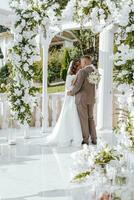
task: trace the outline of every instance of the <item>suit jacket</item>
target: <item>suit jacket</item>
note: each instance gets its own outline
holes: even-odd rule
[[[77,75],[77,79],[73,89],[72,89],[71,93],[74,97],[75,94],[75,100],[76,104],[82,104],[86,105],[90,104],[90,105],[95,103],[95,84],[93,84],[89,83],[88,79],[87,79],[90,74],[90,73],[94,71],[92,68],[93,67],[88,66],[83,69],[79,70],[78,74]]]

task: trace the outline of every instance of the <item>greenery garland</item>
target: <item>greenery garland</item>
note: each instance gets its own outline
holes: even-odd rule
[[[57,19],[59,14],[59,4],[54,1],[50,1],[43,3],[42,2],[38,3],[33,0],[24,1],[16,0],[11,0],[10,5],[13,10],[15,14],[15,21],[12,30],[14,33],[14,42],[9,54],[9,58],[12,64],[12,75],[11,73],[12,80],[9,91],[9,98],[11,106],[12,114],[13,118],[21,124],[25,124],[30,123],[31,120],[32,110],[36,102],[36,93],[38,90],[33,83],[33,78],[35,74],[34,69],[34,63],[40,60],[39,49],[36,43],[36,38],[39,32],[43,27],[44,33],[49,23],[51,17],[54,23]],[[51,16],[50,15],[51,12]]]

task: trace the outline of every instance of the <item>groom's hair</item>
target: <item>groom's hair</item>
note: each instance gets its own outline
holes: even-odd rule
[[[92,59],[90,55],[85,55],[80,58],[82,59],[86,59],[90,61],[92,61]]]

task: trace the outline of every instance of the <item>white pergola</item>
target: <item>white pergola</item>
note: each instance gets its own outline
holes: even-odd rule
[[[101,80],[99,86],[98,102],[97,107],[97,129],[99,136],[100,136],[108,142],[111,143],[113,139],[112,128],[112,103],[113,91],[112,87],[113,59],[113,49],[114,33],[116,29],[116,27],[114,26],[110,26],[106,28],[100,33],[99,40],[99,69],[102,75]],[[43,48],[43,82],[42,103],[42,113],[43,117],[42,124],[42,130],[43,132],[47,132],[48,124],[48,104],[47,85],[48,63],[48,56],[49,48],[52,38],[59,33],[63,31],[68,30],[66,31],[80,29],[80,25],[71,21],[64,21],[64,23],[59,27],[61,28],[55,27],[51,27],[51,25],[47,31],[47,36],[45,39],[42,32],[40,36],[41,40],[41,44]],[[5,1],[0,0],[0,25],[2,25],[10,27],[12,23],[13,13],[11,13],[8,3],[8,0],[3,0]],[[85,29],[89,29],[90,27],[90,22],[89,24],[85,24]]]

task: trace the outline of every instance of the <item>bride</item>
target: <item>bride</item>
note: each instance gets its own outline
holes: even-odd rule
[[[47,137],[46,139],[46,143],[47,145],[51,145],[53,144],[59,146],[67,146],[71,145],[76,146],[80,146],[82,141],[82,134],[81,127],[79,119],[75,102],[75,97],[73,96],[67,96],[67,91],[70,91],[75,83],[77,77],[76,76],[76,75],[79,70],[81,66],[80,63],[80,59],[79,61],[78,59],[71,62],[69,67],[66,81],[65,88],[65,96],[63,106],[58,120],[54,129],[53,130],[52,134]]]

